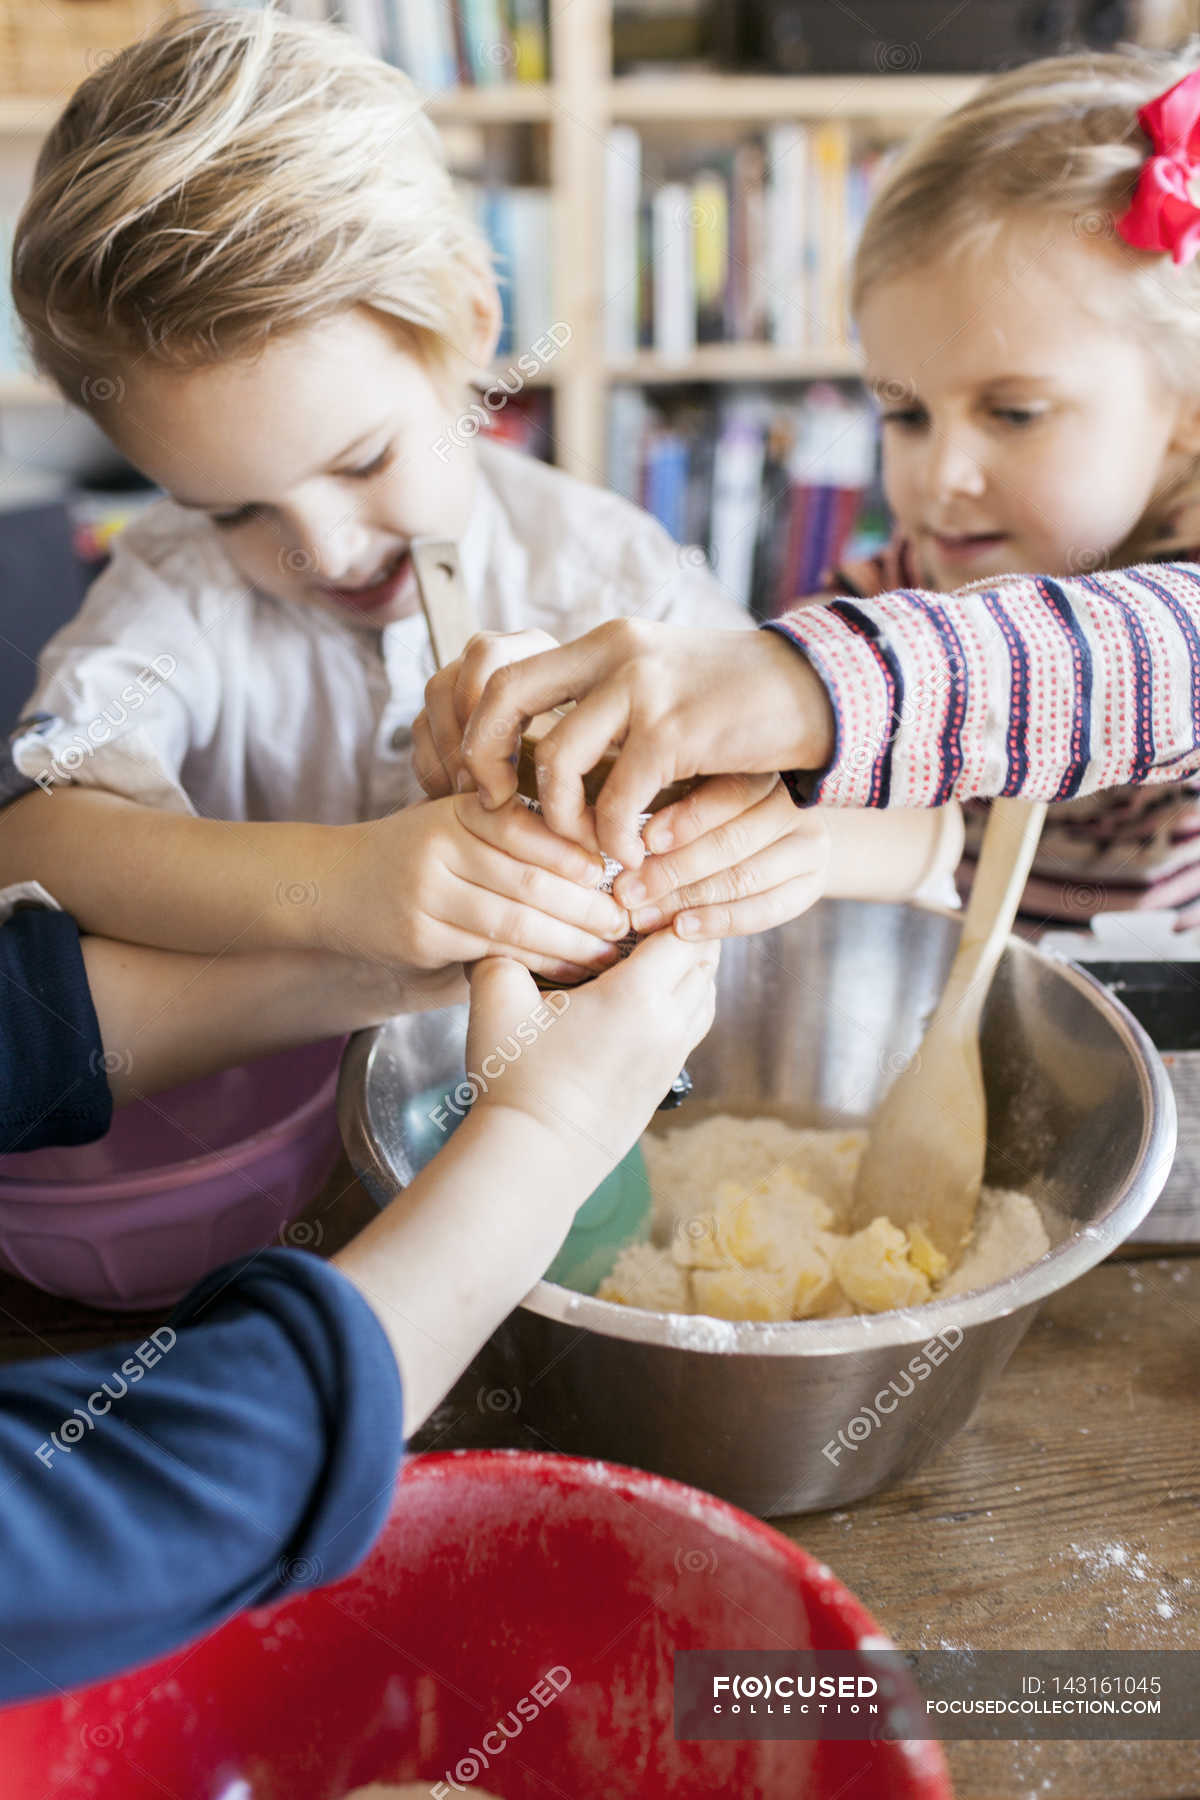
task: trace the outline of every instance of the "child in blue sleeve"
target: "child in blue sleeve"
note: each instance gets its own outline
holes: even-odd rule
[[[142,1341],[0,1369],[0,1703],[88,1681],[157,1656],[211,1628],[235,1611],[344,1575],[366,1552],[388,1513],[402,1446],[553,1257],[578,1207],[639,1134],[684,1058],[712,1021],[715,955],[662,934],[570,1000],[546,1051],[540,1038],[488,1093],[420,1177],[329,1264],[293,1250],[271,1249],[212,1273]],[[80,938],[74,920],[25,893],[0,895],[0,968],[0,1133],[6,1146],[85,1141],[106,1129],[112,1106],[101,1057],[124,1067],[123,1051],[162,1003],[164,978],[179,990],[155,1036],[138,1038],[137,1075],[143,1089],[203,1072],[214,1055],[201,1023],[209,1001],[233,988],[227,963],[238,960],[243,1054],[386,1017],[387,1000],[343,963],[323,971],[317,958],[248,957],[217,962]],[[539,1003],[532,977],[517,963],[494,957],[473,970],[468,1058],[481,1059]]]

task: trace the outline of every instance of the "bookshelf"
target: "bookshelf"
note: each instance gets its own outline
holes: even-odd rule
[[[850,76],[781,77],[712,73],[612,76],[612,0],[573,0],[570,6],[549,5],[549,80],[442,90],[429,95],[428,110],[439,125],[488,131],[527,128],[544,134],[550,191],[553,316],[571,324],[571,341],[544,371],[541,383],[553,391],[555,456],[560,466],[588,480],[606,481],[606,413],[614,386],[793,382],[854,376],[859,357],[851,344],[811,352],[763,343],[702,343],[677,359],[644,349],[622,358],[606,355],[604,312],[604,208],[606,137],[613,124],[669,128],[673,140],[703,143],[714,127],[751,129],[782,121],[812,124],[839,120],[876,128],[898,138],[959,104],[975,86],[974,78],[903,73]],[[0,95],[0,177],[14,156],[24,165],[68,95]],[[0,405],[31,405],[55,398],[48,386],[27,375],[0,379]]]

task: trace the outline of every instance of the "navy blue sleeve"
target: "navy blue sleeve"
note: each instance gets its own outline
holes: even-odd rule
[[[343,1576],[365,1555],[387,1516],[403,1447],[400,1376],[383,1328],[359,1292],[332,1266],[298,1250],[270,1249],[216,1271],[187,1296],[167,1323],[139,1342],[0,1369],[0,1704],[87,1682],[147,1661],[206,1632],[233,1613]]]
[[[77,925],[69,914],[27,905],[16,910],[0,929],[0,1153],[90,1142],[107,1132],[113,1114],[100,1031],[87,980]]]

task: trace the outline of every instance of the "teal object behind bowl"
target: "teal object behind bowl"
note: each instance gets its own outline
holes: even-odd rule
[[[640,1146],[637,1142],[581,1207],[564,1242],[543,1278],[592,1296],[601,1281],[610,1273],[619,1250],[647,1227],[652,1203],[649,1180]],[[410,1098],[404,1105],[404,1130],[414,1173],[425,1166],[449,1139],[469,1109],[450,1105],[457,1083],[435,1085]]]
[[[645,1234],[651,1210],[651,1190],[641,1147],[637,1142],[580,1209],[562,1247],[545,1273],[544,1279],[585,1294],[594,1295],[600,1282],[610,1273],[620,1249],[634,1237]]]

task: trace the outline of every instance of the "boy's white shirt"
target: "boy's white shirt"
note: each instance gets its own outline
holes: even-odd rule
[[[412,768],[411,730],[435,665],[421,613],[373,631],[320,608],[273,597],[248,584],[229,556],[222,534],[208,517],[163,499],[126,529],[76,617],[41,652],[39,680],[23,714],[42,718],[13,735],[12,760],[23,775],[51,787],[68,780],[162,809],[236,821],[300,821],[338,825],[380,817],[425,798]],[[755,620],[721,589],[697,550],[681,548],[651,516],[624,499],[503,446],[482,443],[471,518],[459,546],[462,572],[482,629],[509,632],[538,627],[564,643],[619,615],[711,628],[753,629]],[[958,851],[938,854],[916,900],[957,906],[952,874]]]
[[[336,618],[320,607],[274,598],[249,585],[230,559],[220,531],[208,518],[163,499],[127,528],[75,619],[52,638],[40,657],[40,677],[24,713],[49,715],[49,722],[21,731],[13,741],[13,760],[25,776],[95,786],[148,805],[232,820],[346,823],[379,817],[424,798],[411,766],[411,729],[435,666],[421,613],[375,630]],[[682,550],[652,517],[623,499],[505,447],[481,443],[472,515],[460,544],[461,567],[482,628],[507,632],[536,627],[565,642],[620,614],[706,627],[751,628],[754,621],[720,587],[696,551]]]

